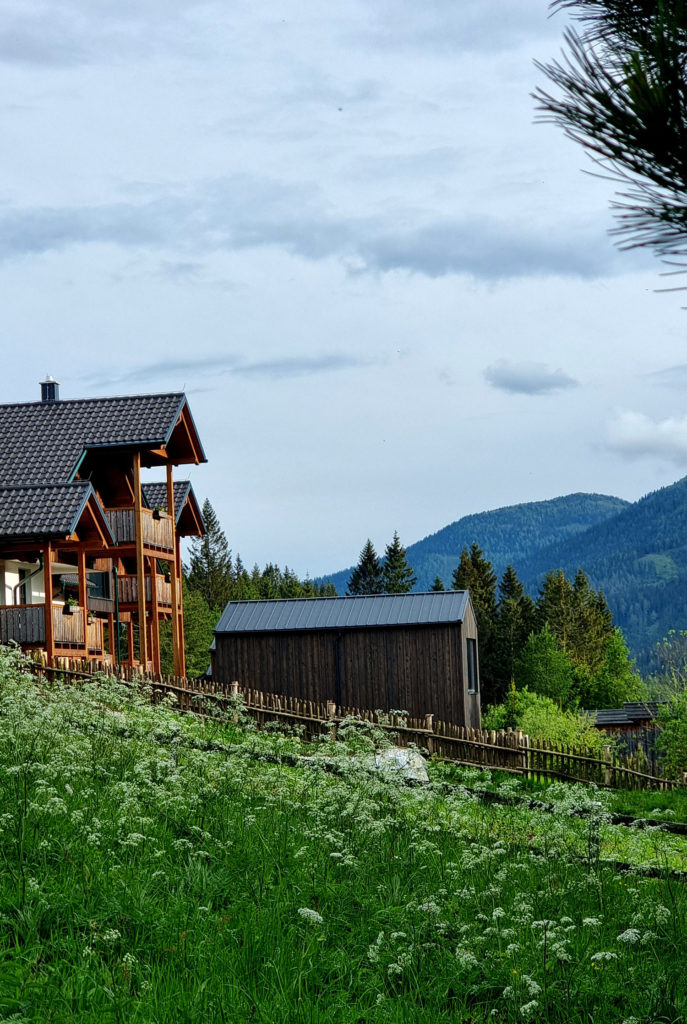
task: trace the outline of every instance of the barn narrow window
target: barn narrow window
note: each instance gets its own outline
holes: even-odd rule
[[[476,646],[476,640],[472,638],[466,638],[466,651],[467,673],[468,693],[478,693],[477,655]]]

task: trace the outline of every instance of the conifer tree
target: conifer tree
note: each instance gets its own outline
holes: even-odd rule
[[[445,587],[442,579],[437,575],[431,587],[431,592],[445,592]]]
[[[469,551],[463,547],[459,564],[452,574],[452,588],[458,590],[468,590],[477,619],[479,660],[482,697],[484,704],[494,703],[499,697],[497,654],[495,648],[496,591],[497,577],[493,570],[491,562],[486,559],[478,544],[474,541]]]
[[[499,584],[499,598],[495,622],[495,678],[497,699],[503,699],[510,687],[514,684],[516,664],[523,651],[535,623],[535,610],[533,601],[526,593],[513,567],[508,565]]]
[[[372,541],[368,539],[360,554],[359,561],[349,579],[347,589],[349,595],[361,595],[380,594],[384,591],[382,567]]]
[[[233,585],[233,569],[231,552],[225,535],[210,501],[206,499],[202,507],[202,515],[205,528],[205,533],[203,537],[192,541],[189,566],[184,568],[189,591],[200,594],[211,609],[219,615],[232,595]]]
[[[385,593],[409,593],[418,580],[407,560],[406,549],[401,545],[398,533],[396,530],[391,543],[386,546],[382,570],[383,576],[383,588]]]

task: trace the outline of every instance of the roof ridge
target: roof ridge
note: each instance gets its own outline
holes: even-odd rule
[[[240,599],[226,602],[231,605],[246,604],[254,606],[264,602],[273,605],[295,601],[332,601],[356,599],[371,599],[428,596],[437,597],[468,593],[467,589],[460,590],[430,591],[415,591],[403,593],[388,593],[365,595],[360,594],[330,595],[318,595],[282,598],[272,598]]]
[[[52,402],[46,402],[39,400],[20,402],[0,403],[0,409],[25,407],[30,406],[53,408],[71,405],[122,400],[124,399],[131,400],[146,398],[172,397],[179,398],[186,397],[184,391],[176,391],[172,392],[156,392],[127,395],[97,396],[85,398],[63,399]]]

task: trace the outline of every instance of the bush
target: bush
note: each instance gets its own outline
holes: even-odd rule
[[[682,772],[687,771],[687,688],[676,695],[664,707],[658,708],[657,723],[661,730],[657,740],[657,748],[663,757],[667,773],[673,776],[679,776]]]
[[[552,698],[524,689],[520,690],[511,689],[503,704],[491,707],[483,717],[483,729],[519,728],[535,742],[544,740],[558,746],[587,747],[599,752],[610,742],[607,734],[596,729],[588,716],[572,710],[562,710]]]

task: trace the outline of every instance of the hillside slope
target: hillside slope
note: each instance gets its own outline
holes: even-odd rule
[[[521,577],[534,592],[543,574],[551,568],[560,568],[572,574],[580,565],[589,576],[594,587],[602,589],[631,649],[643,667],[650,667],[649,651],[671,628],[687,628],[687,478],[649,494],[635,503],[626,507],[611,519],[595,524],[583,532],[531,552],[529,556],[514,563]]]
[[[477,541],[500,575],[510,562],[517,567],[536,553],[540,548],[563,542],[616,515],[628,507],[629,503],[616,497],[594,494],[577,493],[545,501],[519,504],[464,517],[429,536],[407,547],[408,559],[419,580],[414,590],[423,591],[429,590],[436,576],[440,576],[449,589],[453,571],[459,563],[461,550]],[[344,594],[353,567],[328,575],[340,594]]]

